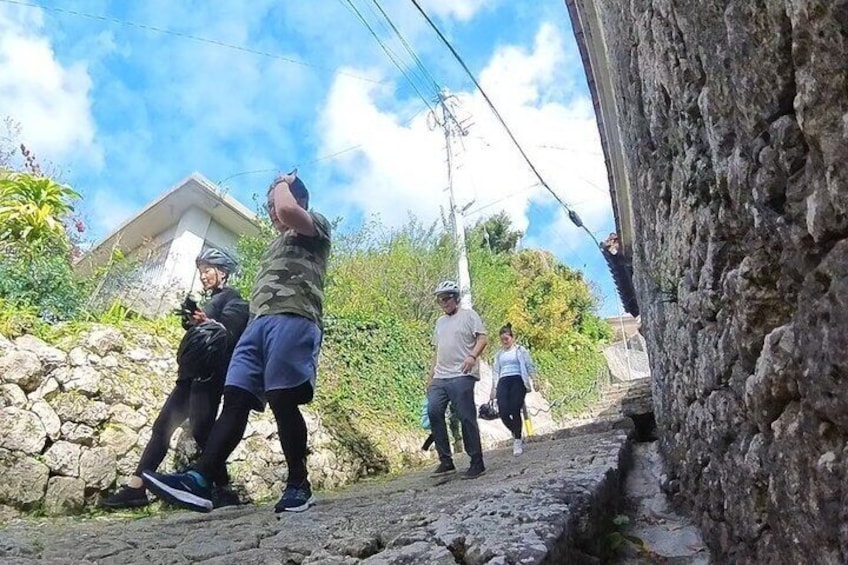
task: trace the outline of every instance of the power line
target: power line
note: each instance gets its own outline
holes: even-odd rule
[[[468,215],[471,215],[480,212],[507,200],[515,197],[536,187],[540,186],[540,183],[536,183],[514,191],[503,197],[479,206],[465,213]]]
[[[580,154],[584,154],[598,156],[603,156],[603,153],[596,151],[590,151],[579,149],[554,145],[547,145],[544,144],[535,146],[538,148],[554,150],[570,152]]]
[[[391,62],[395,65],[415,92],[424,102],[430,111],[434,111],[428,99],[421,91],[406,71],[397,58],[397,56],[383,41],[368,21],[356,7],[352,0],[339,0],[342,4],[346,3],[349,8],[367,29],[380,46]]]
[[[363,144],[358,144],[335,152],[298,165],[292,168],[298,168],[305,166],[332,159],[348,152],[361,148]],[[239,172],[226,177],[216,183],[220,185],[224,182],[231,179],[246,175],[264,173],[275,172],[279,170],[279,168],[267,168],[263,169],[259,169]]]
[[[295,165],[289,168],[298,168],[333,159],[339,156],[363,147],[364,143],[359,143],[334,152],[329,154],[318,157],[310,161]],[[267,168],[261,169],[242,171],[228,176],[216,182],[219,186],[224,182],[231,179],[246,175],[264,173],[275,172],[279,171],[279,168]],[[418,110],[400,123],[407,126],[422,112]]]
[[[393,22],[386,23],[387,18],[380,14],[374,7],[371,2],[366,2],[366,6],[373,17],[378,22],[383,32],[389,35],[397,35],[393,31],[390,25]],[[426,71],[422,71],[421,67],[416,65],[407,65],[407,70],[416,80],[421,82],[418,84],[428,85],[429,81]],[[396,49],[391,49],[399,61],[400,58]],[[422,89],[426,91],[426,87]]]
[[[441,87],[412,48],[398,28],[380,4],[378,0],[371,0],[376,7],[388,23],[391,28],[397,36],[409,55],[410,55],[427,80],[431,82],[436,92],[442,91]]]
[[[68,9],[17,0],[0,0],[3,3],[25,7],[41,9],[58,13],[116,24],[203,43],[247,53],[306,67],[329,71],[367,82],[378,84],[386,84],[388,81],[378,80],[347,72],[268,52],[259,50],[244,46],[232,44],[222,41],[141,23]]]
[[[419,4],[418,0],[410,0],[429,25],[436,33],[440,39],[448,48],[477,88],[492,111],[524,159],[543,187],[548,190],[567,212],[570,220],[579,228],[583,229],[597,245],[600,245],[592,232],[584,226],[578,214],[554,192],[538,171],[487,94],[483,89],[474,75],[459,54]]]
[[[269,168],[267,169],[262,169],[243,171],[233,174],[222,179],[218,180],[216,184],[221,185],[225,182],[234,178],[246,175],[273,172],[275,172],[279,169],[275,168]]]

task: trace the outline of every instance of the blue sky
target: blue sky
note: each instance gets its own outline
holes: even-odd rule
[[[40,157],[57,165],[64,179],[84,195],[82,210],[97,240],[190,173],[198,171],[252,208],[253,194],[263,192],[274,172],[239,174],[249,170],[286,170],[297,165],[311,192],[314,207],[331,217],[343,216],[347,229],[375,214],[390,226],[404,222],[410,210],[425,221],[435,220],[447,205],[444,137],[428,127],[427,107],[343,0],[165,1],[82,0],[33,6],[0,0],[0,116],[9,115],[22,124],[23,138]],[[551,187],[577,211],[599,240],[614,230],[604,163],[587,87],[563,0],[424,0],[420,1],[463,56]],[[456,94],[459,114],[471,123],[469,135],[455,145],[457,201],[462,205],[470,202],[468,223],[505,209],[526,235],[522,245],[547,249],[571,266],[581,269],[597,287],[606,316],[618,313],[617,298],[603,260],[590,239],[569,223],[560,207],[537,182],[466,76],[408,0],[380,0],[382,5],[438,84]],[[351,0],[408,69],[413,62],[377,14],[373,0]],[[193,36],[265,53],[269,56],[187,38]],[[414,81],[427,97],[435,89],[429,81]]]

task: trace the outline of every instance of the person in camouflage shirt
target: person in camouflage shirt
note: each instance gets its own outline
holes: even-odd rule
[[[196,511],[210,511],[212,507],[210,487],[212,478],[241,440],[251,410],[263,411],[267,401],[275,417],[280,440],[288,468],[287,482],[282,497],[275,507],[275,512],[307,510],[314,502],[306,468],[307,428],[299,406],[311,402],[315,388],[318,356],[322,338],[323,292],[326,271],[331,245],[331,225],[325,217],[309,209],[309,195],[305,185],[295,172],[275,178],[268,190],[267,209],[271,220],[279,234],[262,257],[250,300],[250,323],[236,346],[226,377],[223,409],[213,428],[204,451],[192,469],[186,473],[167,475],[143,471],[144,484],[158,496],[174,504]]]

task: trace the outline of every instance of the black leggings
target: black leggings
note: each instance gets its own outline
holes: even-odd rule
[[[178,427],[188,420],[193,437],[201,450],[205,447],[217,414],[223,386],[222,378],[205,382],[197,382],[190,380],[179,380],[168,397],[152,427],[152,435],[140,458],[135,474],[139,477],[144,470],[155,471],[164,459],[167,453],[171,437]]]
[[[522,427],[523,423],[521,415],[521,410],[524,404],[525,397],[527,392],[522,378],[518,375],[499,378],[496,391],[499,415],[501,420],[507,428],[511,431],[514,438],[519,440],[522,436]]]
[[[300,484],[307,480],[306,460],[307,442],[307,427],[298,405],[309,403],[313,397],[313,387],[309,381],[294,388],[268,391],[266,396],[277,423],[278,433],[288,468],[288,484]],[[215,479],[216,471],[224,467],[226,460],[242,439],[250,411],[256,404],[256,399],[252,394],[238,387],[228,386],[224,390],[224,407],[212,430],[205,450],[195,465],[195,469],[206,477]]]

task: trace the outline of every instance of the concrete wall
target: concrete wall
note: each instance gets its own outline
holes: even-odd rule
[[[612,81],[616,127],[621,137],[633,215],[633,258],[643,331],[648,343],[661,445],[678,497],[701,525],[718,563],[848,563],[848,558],[848,191],[848,1],[836,0],[577,0],[578,11],[593,16],[603,39],[592,47],[601,51]]]
[[[176,307],[188,291],[202,289],[195,263],[196,258],[207,245],[231,251],[235,248],[238,236],[214,220],[208,212],[196,207],[191,207],[182,215],[177,223],[152,238],[149,245],[144,245],[131,254],[131,259],[140,259],[144,262],[140,270],[131,277],[118,283],[118,288],[107,290],[110,294],[116,292],[122,296],[122,301],[134,310],[150,316],[156,316]]]
[[[207,244],[223,250],[231,251],[235,249],[238,239],[238,235],[229,230],[214,220],[210,221],[205,237]]]
[[[186,289],[190,288],[195,278],[196,271],[195,260],[202,250],[211,221],[210,214],[196,207],[191,207],[181,217],[177,225],[176,232],[170,248],[160,284]]]

